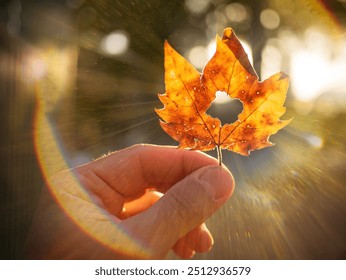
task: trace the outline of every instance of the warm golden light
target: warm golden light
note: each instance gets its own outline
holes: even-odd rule
[[[129,43],[129,38],[127,34],[125,32],[121,31],[114,31],[103,38],[100,44],[100,48],[103,53],[110,55],[120,55],[127,51]]]

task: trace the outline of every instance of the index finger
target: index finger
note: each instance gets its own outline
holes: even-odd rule
[[[184,150],[166,146],[144,145],[137,145],[126,149],[115,152],[79,168],[81,173],[97,175],[96,176],[117,192],[125,197],[133,196],[141,193],[148,188],[155,188],[160,191],[164,192],[173,185],[199,168],[209,165],[217,165],[218,163],[215,159],[201,152]]]

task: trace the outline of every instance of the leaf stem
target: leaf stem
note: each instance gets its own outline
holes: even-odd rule
[[[218,145],[216,146],[218,158],[219,164],[220,167],[222,164],[222,150],[220,146]]]

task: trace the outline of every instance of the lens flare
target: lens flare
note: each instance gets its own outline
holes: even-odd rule
[[[254,153],[249,159],[225,152],[224,162],[234,174],[237,185],[236,192],[227,204],[207,221],[215,240],[213,250],[195,258],[218,259],[295,259],[344,258],[346,245],[345,236],[345,165],[346,155],[344,151],[345,134],[345,53],[336,47],[340,37],[343,45],[341,25],[323,1],[285,1],[273,0],[279,19],[274,14],[270,25],[264,18],[268,34],[279,34],[276,41],[268,41],[263,51],[262,76],[266,76],[286,67],[291,78],[292,99],[288,100],[287,113],[295,116],[291,126],[275,138],[276,146]],[[80,182],[70,168],[71,162],[66,143],[59,132],[55,118],[56,112],[62,108],[62,116],[68,111],[65,106],[71,106],[66,98],[74,92],[75,69],[70,68],[69,62],[78,60],[62,50],[50,47],[42,55],[29,57],[23,62],[21,78],[30,80],[30,84],[36,84],[36,100],[37,106],[34,124],[34,137],[36,153],[47,187],[56,201],[72,221],[88,236],[114,251],[140,258],[150,257],[151,253],[146,245],[134,239],[116,218],[97,206],[94,199]],[[157,87],[162,90],[162,68],[155,72],[156,85],[148,86],[130,71],[134,65],[140,69],[141,63],[146,62],[146,70],[158,66],[139,54],[139,59],[128,59],[127,77],[116,78],[116,82],[126,86],[120,87],[114,86],[113,71],[106,72],[106,67],[96,70],[90,68],[79,68],[79,94],[85,94],[93,97],[90,107],[84,109],[104,110],[103,115],[97,115],[112,132],[95,136],[95,145],[107,150],[110,137],[120,136],[123,147],[145,140],[167,145],[167,138],[158,140],[161,136],[156,128],[157,118],[149,114],[156,105],[148,97],[151,91],[155,96]],[[238,3],[224,4],[224,18],[211,11],[218,1],[184,1],[188,3],[204,2],[206,9],[200,7],[190,10],[196,19],[208,11],[204,22],[208,30],[220,29],[229,21],[236,24],[246,24],[251,14],[251,9]],[[90,28],[88,50],[94,50],[97,55],[102,54],[107,58],[119,57],[129,50],[129,33],[110,33],[102,38],[102,30],[92,38]],[[195,65],[203,66],[202,60],[206,62],[216,50],[212,44],[201,45],[202,40],[195,42],[200,49],[189,50],[196,58]],[[111,122],[122,122],[126,111],[131,126],[125,122],[115,129]],[[314,108],[319,102],[323,104],[323,113],[307,109],[308,103]],[[286,41],[280,36],[285,30],[294,35],[294,39],[286,37]],[[117,99],[112,94],[117,91],[123,91],[119,96],[124,99],[116,105]],[[142,124],[153,120],[151,129],[140,129]],[[297,101],[302,102],[304,114],[295,107]],[[243,44],[251,60],[251,46]],[[95,107],[105,100],[110,101],[101,109]],[[316,41],[327,35],[330,42],[324,45],[324,40]],[[145,70],[143,74],[147,82],[149,78]],[[69,124],[68,115],[63,125]],[[143,97],[141,89],[149,94]],[[88,153],[92,148],[83,146]],[[100,137],[109,137],[105,142]],[[129,110],[131,105],[137,109]],[[79,3],[84,1],[67,1]],[[97,80],[97,86],[92,84]]]
[[[150,250],[145,245],[133,239],[130,233],[125,230],[121,225],[121,221],[96,205],[94,198],[89,194],[70,168],[67,154],[64,151],[64,146],[52,117],[54,109],[52,102],[47,96],[53,89],[48,82],[44,79],[36,83],[36,111],[33,126],[34,142],[36,154],[46,185],[55,201],[72,221],[86,234],[106,247],[125,255],[141,258],[146,258],[150,257]],[[49,73],[60,73],[59,69],[51,69],[49,67],[58,68],[59,64],[47,64]],[[66,67],[63,63],[59,66]]]

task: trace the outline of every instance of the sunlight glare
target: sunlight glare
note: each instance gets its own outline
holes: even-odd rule
[[[328,80],[331,78],[329,74],[322,70],[329,67],[328,63],[321,55],[308,52],[301,50],[293,55],[291,71],[292,71],[292,86],[295,95],[299,100],[304,101],[310,101],[314,99],[320,95]]]
[[[217,91],[216,94],[216,96],[213,102],[217,104],[224,104],[232,101],[232,100],[228,95],[226,92],[222,91]]]
[[[215,53],[216,49],[216,46],[215,39],[213,39],[206,45],[208,46],[199,45],[192,48],[188,51],[187,55],[188,59],[193,66],[200,70],[204,67],[207,62],[207,61],[211,59]],[[252,49],[248,42],[240,39],[242,45],[246,53],[251,64],[252,65],[253,64],[253,60]]]
[[[322,148],[324,143],[323,139],[320,137],[316,135],[312,134],[306,134],[304,137],[304,138],[308,143],[308,144],[317,149]]]
[[[269,41],[268,42],[262,52],[261,72],[261,76],[266,78],[271,76],[272,75],[281,71],[282,67],[282,55],[278,47],[273,44]]]
[[[246,41],[239,38],[240,41],[244,49],[244,50],[248,56],[249,62],[250,60],[251,65],[253,65],[253,55],[251,45]]]
[[[208,59],[208,53],[209,53],[207,48],[199,45],[192,48],[188,53],[188,58],[192,65],[196,67],[198,69],[202,69],[206,63]]]
[[[214,39],[213,39],[208,43],[207,48],[207,53],[208,59],[211,59],[214,54],[215,54],[216,48],[216,44]]]
[[[129,39],[126,33],[122,31],[114,31],[103,38],[100,44],[100,50],[106,54],[113,55],[120,55],[126,52],[128,48],[129,43]]]
[[[45,61],[41,58],[33,55],[28,57],[22,66],[23,70],[22,75],[23,75],[23,79],[28,81],[29,82],[33,82],[39,80],[44,77],[47,71],[47,65]]]
[[[333,57],[333,52],[336,48],[332,40],[322,33],[316,30],[310,30],[306,34],[305,40],[302,46],[292,54],[291,65],[292,92],[299,101],[308,102],[315,100],[322,94],[342,95],[346,97],[346,52],[339,52],[337,56]],[[346,40],[344,40],[343,45],[346,46]]]

